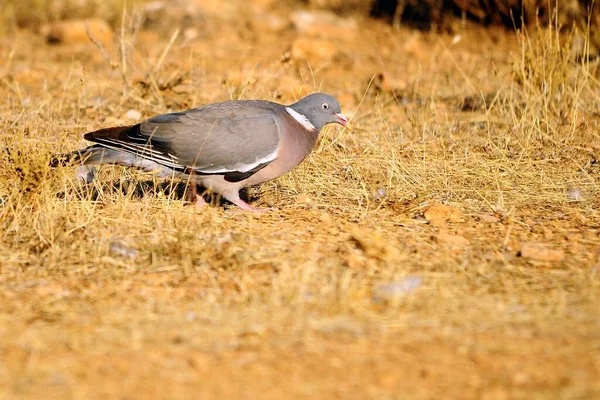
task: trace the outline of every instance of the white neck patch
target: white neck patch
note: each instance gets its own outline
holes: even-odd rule
[[[285,107],[286,111],[299,123],[306,129],[310,131],[315,131],[316,129],[314,125],[310,122],[306,116],[299,113],[289,107]]]

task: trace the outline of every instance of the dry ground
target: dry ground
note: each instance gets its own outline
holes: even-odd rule
[[[311,66],[287,53],[298,34],[292,30],[270,31],[270,22],[246,14],[245,19],[211,19],[192,41],[150,31],[126,32],[120,47],[105,49],[106,57],[92,44],[50,46],[29,30],[0,39],[0,137],[5,151],[0,162],[0,398],[343,398],[600,398],[600,183],[599,90],[594,64],[577,64],[551,31],[537,31],[521,39],[511,32],[468,26],[460,37],[394,30],[377,21],[359,21],[357,29],[328,30],[336,55],[312,54]],[[183,203],[180,190],[153,184],[151,176],[105,167],[94,185],[77,185],[71,168],[47,169],[50,154],[83,147],[83,131],[127,122],[126,111],[136,109],[143,117],[231,98],[260,98],[288,102],[317,89],[337,95],[346,114],[353,115],[354,132],[328,127],[312,156],[288,176],[249,191],[256,205],[276,208],[265,215],[251,215],[227,205],[200,210]]]

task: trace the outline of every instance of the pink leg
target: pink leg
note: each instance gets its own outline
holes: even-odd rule
[[[203,197],[203,196],[197,193],[195,194],[196,198],[195,206],[201,208],[203,208],[207,206],[207,203]]]
[[[224,197],[231,202],[236,205],[240,207],[242,210],[255,213],[264,213],[270,211],[270,209],[263,209],[254,207],[244,201],[239,197],[239,193],[235,192],[234,194],[223,194],[223,198]]]
[[[239,199],[233,204],[235,204],[241,208],[242,210],[255,213],[265,213],[270,211],[270,209],[266,209],[258,208],[252,206],[241,199]]]
[[[187,193],[191,194],[191,199],[189,199],[193,202],[195,200],[194,204],[196,207],[203,208],[207,206],[207,202],[204,199],[202,195],[198,193],[198,189],[197,185],[194,181],[190,181],[189,184]]]

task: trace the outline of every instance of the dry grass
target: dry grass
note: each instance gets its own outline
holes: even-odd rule
[[[599,119],[598,76],[594,64],[573,62],[566,37],[560,42],[552,28],[521,35],[470,27],[454,45],[451,37],[421,34],[364,21],[359,35],[334,39],[340,51],[335,62],[311,66],[281,58],[295,37],[294,32],[273,33],[254,25],[230,21],[190,42],[138,32],[107,51],[112,67],[94,45],[49,47],[31,33],[21,32],[0,42],[1,145],[9,149],[0,162],[0,392],[4,398],[197,397],[486,398],[594,398],[600,394],[600,312]],[[276,211],[256,217],[226,206],[200,210],[184,205],[180,190],[153,184],[151,177],[117,168],[102,168],[99,179],[89,187],[76,185],[71,169],[48,170],[50,154],[80,148],[85,130],[122,123],[127,109],[138,109],[144,116],[230,98],[262,98],[288,102],[317,88],[339,96],[346,113],[354,114],[355,133],[329,128],[308,160],[287,176],[249,191],[259,205],[276,207]],[[565,253],[563,261],[539,261],[518,257],[520,247],[529,241]],[[450,204],[461,216],[449,222],[426,222],[422,213],[433,203]],[[393,282],[418,282],[407,294],[389,295],[381,286]],[[385,73],[395,93],[368,84],[374,74]],[[577,188],[586,200],[574,201],[566,193]],[[387,193],[382,200],[373,194],[380,188]],[[474,110],[461,112],[467,102]]]

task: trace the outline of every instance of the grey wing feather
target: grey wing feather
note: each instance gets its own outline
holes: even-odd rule
[[[233,171],[246,172],[273,161],[277,155],[281,132],[277,120],[279,110],[277,104],[258,101],[239,101],[214,104],[178,113],[159,115],[140,124],[140,134],[157,150],[167,154],[177,160],[180,165],[190,168],[200,173],[224,173]]]

